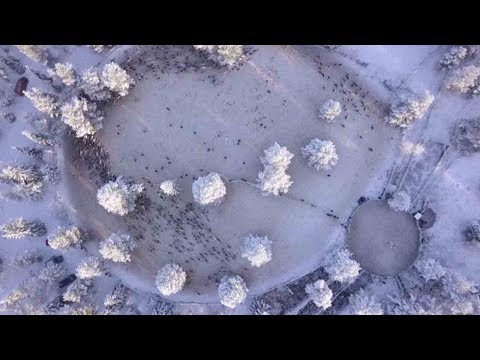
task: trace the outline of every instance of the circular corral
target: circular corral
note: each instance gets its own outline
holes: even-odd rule
[[[420,243],[419,232],[415,219],[409,213],[401,211],[393,211],[384,200],[370,200],[357,208],[352,215],[347,238],[347,242],[355,260],[359,262],[363,269],[373,275],[386,276],[394,276],[410,267],[418,256]]]

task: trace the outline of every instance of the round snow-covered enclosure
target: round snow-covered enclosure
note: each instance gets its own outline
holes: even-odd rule
[[[348,246],[354,258],[364,270],[373,275],[388,276],[394,276],[410,267],[418,257],[419,251],[419,230],[416,221],[413,216],[406,212],[393,210],[384,200],[370,200],[358,207],[354,212],[351,218],[347,238]]]
[[[68,138],[65,155],[68,203],[82,227],[91,235],[85,246],[92,255],[98,254],[98,239],[106,239],[113,233],[130,235],[138,244],[127,263],[118,264],[108,261],[111,273],[137,289],[159,294],[155,281],[159,269],[170,262],[180,265],[188,275],[188,285],[171,297],[176,301],[218,303],[217,284],[226,272],[242,275],[253,297],[288,280],[302,276],[317,267],[336,240],[357,199],[365,194],[372,181],[376,181],[400,141],[401,133],[383,121],[386,96],[369,83],[370,78],[357,76],[356,64],[322,48],[313,46],[254,46],[236,70],[218,66],[204,53],[190,46],[134,46],[122,59],[117,57],[125,47],[115,47],[114,59],[136,81],[126,95],[108,104],[102,128],[91,138]],[[134,203],[136,207],[123,216],[108,212],[96,201],[96,190],[119,175],[145,187]],[[301,150],[313,138],[328,139],[334,143],[339,160],[335,166],[321,172],[313,171],[303,158]],[[282,157],[266,156],[276,167],[288,165],[286,172],[274,185],[282,184],[278,196],[264,196],[257,180],[265,167],[261,160],[274,143],[286,148],[292,157],[284,151]],[[204,206],[195,201],[193,183],[213,172],[219,174],[227,192],[219,206]],[[244,237],[248,234],[267,234],[273,243],[271,260],[258,267],[250,266],[247,258],[242,257]],[[342,112],[333,122],[319,121],[318,110],[325,102],[332,98],[342,104]],[[161,182],[172,179],[181,191],[172,197],[173,187]],[[342,82],[344,93],[335,88]],[[363,87],[361,93],[351,82]],[[211,194],[225,194],[222,190]]]

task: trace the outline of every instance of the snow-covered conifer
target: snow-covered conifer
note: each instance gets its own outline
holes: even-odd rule
[[[88,282],[77,280],[68,286],[66,290],[63,294],[63,300],[66,302],[75,303],[79,302],[87,295],[90,285]]]
[[[306,293],[310,295],[312,299],[316,306],[324,310],[328,309],[332,304],[333,293],[324,280],[321,279],[307,285],[305,289]]]
[[[272,307],[268,304],[261,298],[255,298],[252,302],[250,308],[251,312],[255,315],[270,315],[272,310]]]
[[[0,181],[7,182],[7,183],[26,184],[35,182],[39,182],[43,180],[43,176],[39,169],[37,165],[23,164],[19,164],[21,165],[9,166],[3,168],[0,174]]]
[[[12,221],[0,226],[0,231],[2,231],[5,238],[19,239],[30,236],[36,237],[40,237],[46,235],[47,231],[46,227],[44,223],[38,220],[28,221],[21,217]]]
[[[73,246],[79,245],[81,243],[85,240],[85,235],[81,229],[76,226],[72,226],[67,228],[60,228],[55,236],[49,240],[50,247],[56,250],[64,250],[69,248]]]
[[[397,105],[392,105],[391,107],[390,114],[384,120],[392,126],[396,126],[402,128],[406,128],[419,119],[424,116],[434,101],[434,96],[427,91],[421,94],[414,94],[408,97],[403,97],[402,101]]]
[[[301,149],[303,157],[307,160],[309,166],[313,167],[318,171],[322,169],[325,170],[329,170],[333,168],[337,163],[338,157],[334,143],[331,141],[327,141],[316,138],[310,141],[311,142]]]
[[[73,129],[77,137],[83,137],[87,135],[92,135],[102,128],[103,113],[99,111],[95,103],[89,102],[83,98],[78,98],[74,97],[69,103],[64,104],[61,108],[62,115],[61,120]]]
[[[174,196],[178,194],[179,192],[178,186],[174,180],[165,180],[167,181],[163,181],[160,185],[160,190],[166,195],[170,196]]]
[[[464,67],[460,69],[455,70],[453,74],[449,80],[448,79],[447,85],[448,89],[462,93],[468,92],[474,88],[476,84],[476,80],[480,77],[480,67],[474,65],[470,65]]]
[[[60,104],[59,99],[55,96],[47,92],[37,88],[33,87],[31,91],[25,91],[24,95],[31,100],[36,109],[41,112],[46,114],[50,117],[54,117],[58,115],[58,111]]]
[[[357,292],[349,297],[349,303],[351,307],[352,314],[357,315],[383,315],[384,313],[381,305],[373,294],[371,295],[366,292],[362,288]]]
[[[328,122],[332,122],[335,118],[341,114],[342,110],[341,104],[333,99],[329,99],[326,103],[323,104],[319,111],[319,118],[326,120]]]
[[[26,267],[32,265],[37,262],[41,262],[43,258],[40,252],[37,248],[32,248],[26,250],[20,254],[17,255],[13,260],[13,265],[20,267]]]
[[[55,143],[53,139],[53,138],[48,135],[40,133],[33,133],[27,130],[25,130],[21,133],[25,136],[30,140],[38,144],[46,146],[53,146]]]
[[[261,236],[249,234],[244,240],[243,248],[242,253],[242,257],[246,258],[250,263],[254,267],[259,267],[264,264],[269,262],[272,257],[272,252],[271,247],[272,243],[267,236]]]
[[[220,299],[220,303],[232,309],[243,303],[246,298],[248,290],[244,280],[238,275],[234,275],[228,276],[227,275],[222,278],[218,287],[218,294]]]
[[[120,176],[114,181],[110,181],[98,190],[97,195],[98,203],[109,212],[123,216],[134,210],[137,199],[144,189],[143,184],[133,183]]]
[[[106,268],[103,262],[99,257],[94,256],[90,256],[85,258],[80,262],[76,268],[76,274],[78,278],[83,279],[89,279],[105,275],[106,271]]]
[[[39,62],[43,64],[46,64],[48,57],[48,53],[47,46],[45,45],[16,45],[17,49],[25,55],[31,59],[37,62]]]
[[[186,272],[178,265],[174,263],[166,265],[159,270],[156,279],[156,285],[158,289],[162,295],[167,296],[174,294],[182,290],[186,280]]]
[[[63,64],[61,63],[56,63],[54,66],[53,74],[57,76],[61,79],[62,79],[63,83],[68,86],[71,86],[75,85],[76,81],[76,75],[72,64],[68,63]]]
[[[387,201],[390,207],[395,211],[408,211],[411,205],[411,199],[409,195],[404,191],[396,191],[391,198]]]
[[[331,279],[336,281],[349,283],[354,281],[358,276],[361,269],[360,265],[356,261],[351,258],[352,256],[351,252],[345,248],[331,253],[326,262],[324,268],[329,275]]]
[[[65,274],[66,270],[62,264],[58,264],[53,262],[48,262],[44,268],[40,271],[38,278],[44,282],[48,284],[52,284],[61,276]]]
[[[112,62],[105,65],[103,69],[102,76],[102,80],[105,85],[112,91],[116,93],[121,96],[126,96],[130,87],[134,84],[134,80],[129,76],[125,70],[121,68],[118,64]]]
[[[436,259],[430,258],[419,259],[415,264],[415,267],[419,272],[422,278],[426,281],[437,280],[443,277],[447,272],[447,271]]]
[[[440,62],[441,66],[445,68],[449,69],[460,64],[466,57],[468,52],[467,48],[462,46],[457,46],[450,48],[444,55]]]
[[[93,68],[89,68],[82,74],[81,83],[81,88],[86,95],[93,101],[106,101],[111,99],[112,95],[111,91],[106,87],[101,78],[97,70]]]
[[[97,313],[97,306],[94,304],[78,304],[71,306],[67,307],[64,313],[67,315],[79,315],[81,316],[86,315],[96,315]]]
[[[215,173],[210,173],[207,175],[199,178],[193,182],[192,187],[193,197],[195,201],[201,205],[219,205],[222,201],[226,193],[226,188],[224,183],[219,174]]]
[[[22,199],[33,200],[37,200],[43,197],[45,188],[44,182],[40,181],[37,182],[21,183],[15,185],[15,193],[18,197]]]
[[[129,289],[122,284],[123,283],[118,283],[110,293],[106,297],[104,301],[105,311],[106,309],[106,314],[117,313],[121,308],[125,302],[128,296]]]
[[[130,235],[124,234],[119,235],[112,233],[109,238],[99,243],[99,250],[104,259],[111,260],[111,261],[125,263],[131,261],[131,252],[135,249],[137,245],[134,239]]]

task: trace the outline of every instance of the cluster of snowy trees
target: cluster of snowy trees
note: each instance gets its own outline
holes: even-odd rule
[[[287,147],[281,147],[276,141],[273,145],[264,151],[264,156],[259,158],[264,168],[264,169],[258,173],[258,177],[259,187],[265,195],[271,194],[277,196],[281,193],[287,193],[290,187],[293,183],[290,178],[290,176],[286,172],[294,155],[288,151]]]
[[[192,45],[195,49],[206,52],[213,61],[222,66],[226,66],[230,68],[233,68],[241,63],[245,59],[245,55],[244,50],[242,45]]]
[[[244,240],[243,248],[241,256],[247,259],[253,267],[259,267],[271,261],[272,257],[272,252],[271,247],[272,243],[267,236],[262,236],[249,234]]]
[[[409,209],[411,205],[411,199],[408,193],[404,191],[396,191],[387,201],[390,207],[395,211],[403,211],[407,212]]]
[[[222,201],[226,193],[226,188],[224,183],[220,175],[216,173],[210,173],[207,175],[199,178],[193,182],[192,186],[192,190],[194,201],[201,205],[219,205]]]
[[[406,128],[425,115],[434,101],[434,96],[427,91],[423,93],[416,93],[409,96],[403,96],[399,103],[391,106],[390,113],[385,119],[386,122],[393,126],[402,128]]]
[[[108,212],[122,216],[123,216],[134,210],[136,202],[141,193],[143,192],[144,188],[143,184],[136,184],[120,176],[114,181],[110,181],[99,189],[97,193],[97,200],[100,205],[105,208]]]
[[[301,149],[303,157],[307,160],[308,165],[316,169],[317,171],[322,170],[329,170],[333,168],[337,163],[338,157],[334,143],[331,141],[317,139],[311,139],[310,143]]]
[[[338,102],[332,99],[329,100],[323,104],[319,111],[319,118],[328,121],[326,122],[331,122],[337,117],[341,114],[342,110],[341,104]]]

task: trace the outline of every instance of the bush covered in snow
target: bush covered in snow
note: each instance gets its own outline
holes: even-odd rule
[[[73,129],[77,137],[83,137],[87,135],[92,135],[102,128],[102,121],[104,117],[102,112],[98,110],[96,104],[88,101],[83,98],[78,98],[74,97],[69,103],[64,104],[61,108],[62,115],[61,120]]]
[[[99,243],[99,251],[103,258],[117,262],[125,263],[131,261],[131,252],[135,249],[137,245],[134,239],[130,235],[124,234],[119,235],[112,233],[109,238]]]
[[[160,190],[166,195],[170,196],[174,196],[178,194],[179,192],[178,186],[174,180],[165,180],[167,181],[163,181],[160,185]]]
[[[476,243],[480,244],[480,220],[476,220],[467,226],[467,227],[464,231],[465,239],[469,242]]]
[[[264,264],[269,262],[272,257],[272,252],[271,247],[272,243],[267,236],[260,236],[249,234],[244,241],[243,248],[241,256],[247,259],[253,267],[259,267]]]
[[[245,58],[244,50],[242,45],[192,45],[195,49],[207,52],[212,60],[222,66],[226,66],[232,68],[241,63]]]
[[[218,286],[218,292],[220,303],[227,307],[232,309],[243,303],[247,295],[248,289],[243,279],[238,275],[232,275],[230,276],[224,276],[221,280]]]
[[[56,63],[54,67],[53,74],[59,77],[65,85],[70,86],[71,86],[75,85],[76,81],[76,75],[72,64],[68,63],[64,64],[60,63]]]
[[[71,226],[67,228],[61,228],[54,237],[49,240],[50,247],[56,250],[64,250],[77,245],[81,244],[85,239],[85,235],[81,229],[76,226]]]
[[[381,305],[378,301],[374,295],[370,295],[361,288],[357,293],[350,296],[349,299],[349,303],[351,307],[352,314],[357,315],[383,315],[384,313]]]
[[[391,105],[390,114],[384,120],[391,125],[402,128],[406,128],[419,119],[424,116],[434,101],[434,96],[427,91],[422,94],[414,94],[408,97],[403,97],[401,102],[397,106]]]
[[[192,189],[194,201],[195,201],[201,205],[217,205],[222,202],[223,198],[226,194],[226,188],[224,183],[219,174],[215,173],[210,173],[206,176],[200,177],[192,183]]]
[[[112,62],[105,65],[102,72],[102,81],[105,86],[115,93],[121,96],[126,96],[130,87],[134,84],[134,80],[129,76],[125,70],[120,67],[117,63]]]
[[[399,191],[394,193],[392,197],[388,199],[388,203],[391,209],[395,211],[403,211],[407,212],[411,205],[411,199],[409,195],[404,191]]]
[[[360,265],[356,261],[351,258],[352,256],[351,252],[345,248],[331,253],[327,260],[324,269],[329,275],[331,279],[336,281],[349,283],[354,281],[358,276],[361,269]]]
[[[66,270],[62,264],[58,264],[53,262],[48,262],[45,266],[40,272],[38,278],[44,282],[48,284],[52,284],[60,277],[66,273]]]
[[[120,176],[114,181],[110,181],[98,190],[97,195],[98,203],[109,212],[123,216],[134,210],[136,201],[138,197],[144,189],[143,184],[136,184],[128,181],[121,176]]]
[[[320,308],[325,310],[331,307],[332,303],[333,293],[325,281],[321,279],[307,285],[305,289],[306,293],[310,295],[312,299],[316,306]]]
[[[89,288],[90,284],[86,282],[77,280],[68,286],[66,290],[63,294],[63,299],[65,302],[69,302],[74,303],[79,302],[87,295]]]
[[[83,279],[89,279],[105,275],[106,271],[106,268],[102,260],[98,257],[94,256],[90,256],[85,258],[80,262],[76,268],[76,274],[78,278]]]
[[[447,82],[447,88],[453,91],[456,91],[462,93],[466,93],[473,89],[476,85],[476,81],[480,76],[480,67],[469,65],[471,66],[466,66],[460,69],[455,70],[451,77]]]
[[[17,49],[25,55],[31,59],[37,62],[44,64],[46,64],[48,57],[48,53],[47,46],[45,45],[16,45]]]
[[[320,118],[327,121],[328,122],[332,122],[335,118],[341,114],[342,110],[341,104],[333,99],[329,99],[326,103],[325,102],[319,111],[319,118]]]
[[[58,110],[60,106],[60,101],[57,97],[47,92],[34,87],[33,87],[31,91],[25,91],[24,94],[28,99],[30,99],[37,110],[48,115],[48,116],[52,118],[58,115]]]
[[[465,47],[461,46],[457,46],[450,48],[444,55],[440,62],[441,66],[445,68],[449,69],[458,65],[466,58],[468,51],[469,50]]]
[[[318,171],[322,169],[325,170],[329,170],[333,168],[337,163],[338,157],[334,143],[331,141],[327,141],[316,138],[310,141],[311,142],[301,149],[303,157],[307,160],[309,166],[313,167]]]
[[[156,279],[156,285],[161,294],[165,296],[169,296],[174,294],[182,290],[186,280],[186,272],[178,265],[174,263],[166,265],[159,270]]]
[[[419,272],[421,277],[426,281],[434,280],[438,280],[442,278],[448,271],[436,260],[432,258],[425,258],[419,260],[415,263],[415,267]]]
[[[19,239],[30,236],[37,237],[43,236],[47,234],[47,229],[44,223],[38,220],[28,221],[20,217],[5,224],[0,226],[0,229],[3,233],[3,237],[11,239]]]
[[[264,151],[264,156],[259,158],[264,167],[264,168],[258,175],[259,187],[265,195],[272,194],[276,196],[282,193],[287,193],[289,188],[294,183],[290,180],[290,176],[286,172],[291,161],[294,155],[288,151],[287,147],[281,147],[277,142],[269,148]]]

